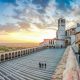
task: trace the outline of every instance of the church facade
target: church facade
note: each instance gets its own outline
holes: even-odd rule
[[[56,39],[57,37],[56,46],[61,47],[65,47],[65,30],[66,24],[65,19],[61,18],[59,18],[58,21],[58,29],[56,33]]]
[[[66,19],[60,18],[58,20],[58,29],[56,33],[56,38],[52,39],[44,39],[44,41],[39,45],[44,45],[48,47],[65,47],[65,29],[66,25],[65,20]]]

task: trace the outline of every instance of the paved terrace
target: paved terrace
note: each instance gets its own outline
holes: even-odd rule
[[[34,54],[26,55],[23,57],[22,57],[8,61],[3,62],[0,63],[0,80],[51,80],[51,75],[52,77],[54,70],[55,72],[56,67],[61,59],[65,50],[66,49],[46,49],[44,50],[43,50],[39,52],[34,52]],[[38,64],[40,63],[38,62],[46,62],[47,66],[45,70],[45,68],[41,69],[40,69]],[[4,58],[3,56],[2,61],[3,61],[3,57]]]

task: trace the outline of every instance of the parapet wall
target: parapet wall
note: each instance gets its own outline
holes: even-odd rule
[[[69,50],[69,48],[68,46],[64,52],[64,55],[63,55],[61,60],[56,68],[56,69],[53,74],[51,78],[51,80],[62,80],[63,78],[63,73],[65,69],[67,59]]]
[[[69,48],[66,64],[65,69],[63,73],[63,79],[61,80],[80,80],[80,72],[78,63],[74,52],[73,51],[71,45]]]
[[[68,46],[65,51],[63,56],[56,69],[51,78],[51,80],[80,80],[80,72],[78,63],[76,57],[75,52],[74,54],[73,50],[71,46]]]

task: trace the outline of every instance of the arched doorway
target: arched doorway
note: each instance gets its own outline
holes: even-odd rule
[[[65,40],[65,46],[67,47],[69,44],[68,40]]]

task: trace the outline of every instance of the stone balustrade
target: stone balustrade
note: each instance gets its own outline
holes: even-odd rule
[[[45,47],[43,46],[39,46],[37,47],[31,48],[18,50],[14,51],[4,52],[5,53],[0,53],[0,62],[7,61],[5,60],[10,60],[16,58],[22,57],[23,56],[28,55],[41,50],[45,49]]]

